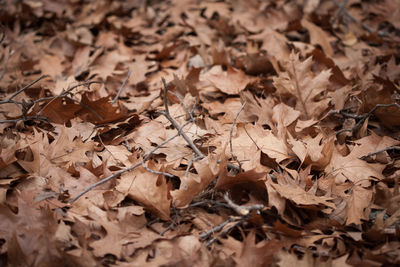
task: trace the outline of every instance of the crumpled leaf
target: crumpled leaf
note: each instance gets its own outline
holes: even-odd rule
[[[277,89],[278,93],[284,96],[290,96],[296,98],[296,109],[302,112],[302,118],[308,119],[319,116],[327,107],[330,100],[327,96],[326,92],[329,82],[329,78],[331,74],[330,70],[326,70],[322,71],[316,75],[312,72],[311,68],[313,63],[311,57],[310,57],[303,61],[300,60],[299,55],[292,52],[288,60],[283,62],[284,72],[279,72],[279,76],[274,78],[274,85]]]

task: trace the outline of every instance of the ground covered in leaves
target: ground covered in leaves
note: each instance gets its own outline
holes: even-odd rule
[[[399,128],[400,124],[400,4],[398,0],[376,0],[218,1],[172,0],[168,1],[2,0],[0,12],[0,150],[0,265],[21,266],[286,266],[392,266],[400,264]]]

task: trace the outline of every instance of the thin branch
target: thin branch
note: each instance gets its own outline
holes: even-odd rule
[[[243,127],[245,131],[248,136],[253,142],[256,146],[258,150],[262,150],[261,149],[257,144],[255,141],[248,132],[246,128],[247,127]]]
[[[333,0],[333,2],[339,7],[339,11],[341,8],[343,12],[352,22],[359,23],[362,27],[362,28],[370,33],[374,32],[369,26],[362,22],[361,23],[356,20],[358,19],[355,18],[349,13],[345,7],[345,5],[342,6],[341,4],[336,1],[338,0]],[[380,37],[384,37],[388,35],[387,34],[380,31],[377,31],[377,33]],[[344,1],[347,2],[346,0]]]
[[[74,203],[76,201],[82,196],[96,187],[105,183],[113,179],[118,177],[123,174],[123,173],[128,172],[140,166],[157,150],[162,146],[178,136],[180,134],[177,134],[173,136],[166,140],[161,143],[146,155],[141,162],[137,163],[134,165],[127,168],[121,170],[103,179],[98,182],[91,185],[84,190],[71,200],[70,203]]]
[[[231,225],[221,232],[215,237],[214,237],[208,241],[205,245],[207,247],[208,247],[216,241],[219,237],[224,236],[228,233],[233,229],[241,224],[246,221],[243,219],[238,220],[238,221]]]
[[[230,200],[227,194],[224,197],[224,198],[227,202],[228,205],[237,213],[242,216],[247,216],[251,211],[256,210],[258,211],[264,209],[264,205],[260,204],[256,204],[247,206],[239,205],[235,204],[231,199]]]
[[[344,0],[343,2],[339,4],[339,2],[338,4],[336,0],[335,3],[335,4],[339,6],[339,8],[336,13],[334,17],[331,22],[333,25],[335,22],[341,14],[342,13],[344,9],[347,4],[348,0]]]
[[[81,86],[85,86],[85,85],[89,86],[92,84],[101,84],[104,82],[98,81],[87,81],[89,82],[80,83],[71,87],[64,91],[59,94],[60,95],[55,96],[45,97],[38,99],[32,102],[36,103],[43,102],[48,100],[52,100],[58,98],[63,97],[69,93],[76,88]]]
[[[359,120],[352,128],[346,129],[342,129],[336,132],[336,135],[343,132],[352,132],[356,129],[361,126],[363,122],[373,114],[377,109],[381,108],[396,107],[400,109],[400,104],[396,103],[391,103],[389,104],[376,104],[369,112],[364,114],[358,115],[353,114],[344,112],[336,111],[330,112],[333,114],[340,114],[346,117],[354,118]]]
[[[398,146],[389,146],[391,147],[387,147],[383,149],[377,150],[379,151],[372,152],[366,155],[361,157],[362,158],[359,158],[363,160],[367,158],[378,154],[384,152],[391,150],[396,150],[400,151],[400,147]]]
[[[189,207],[195,207],[205,205],[221,206],[226,208],[230,208],[230,207],[227,203],[215,201],[213,200],[204,200],[202,201],[196,202],[189,205]]]
[[[165,112],[161,112],[171,123],[178,132],[185,140],[192,149],[197,155],[200,159],[205,157],[205,156],[197,147],[193,142],[186,134],[186,133],[182,131],[181,127],[178,124],[172,117],[169,112],[168,103],[168,87],[166,83],[164,78],[162,78],[162,80],[164,87],[164,102]]]
[[[131,70],[128,70],[128,72],[126,78],[122,84],[117,94],[111,103],[112,104],[114,104],[118,99],[128,80],[129,80],[131,74]]]
[[[46,77],[47,77],[47,75],[43,75],[41,76],[32,82],[25,86],[24,87],[13,94],[6,100],[0,101],[0,104],[11,103],[13,103],[12,99],[36,83],[42,79]]]
[[[225,225],[226,226],[229,223],[238,220],[238,218],[233,217],[229,217],[227,220],[218,225],[203,233],[199,235],[200,240],[201,239],[205,239],[212,235],[213,233],[221,231]]]
[[[163,175],[171,178],[175,176],[171,174],[166,172],[162,172],[154,170],[151,169],[146,166],[144,161],[142,161],[142,167],[149,172],[154,174]]]
[[[0,121],[0,124],[9,123],[15,123],[19,121],[23,121],[25,122],[31,120],[39,120],[48,122],[50,120],[46,117],[42,116],[38,115],[39,116],[34,116],[22,117],[17,119],[3,120]]]
[[[128,172],[138,167],[143,163],[140,162],[127,168],[121,170],[103,179],[98,182],[91,185],[81,192],[70,201],[70,203],[74,203],[75,202],[82,196],[96,187],[101,185],[113,179],[118,177],[123,174],[123,173]]]
[[[187,114],[190,116],[192,122],[193,120],[194,122],[194,118],[192,112],[193,112],[193,108],[191,112],[185,104],[182,98],[177,94],[173,92],[169,91],[167,92],[170,94],[171,94],[177,98],[178,98],[178,99],[184,108]]]

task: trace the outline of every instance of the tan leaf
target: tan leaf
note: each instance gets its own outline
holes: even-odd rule
[[[141,167],[138,167],[134,171],[122,174],[120,183],[117,185],[116,190],[126,194],[131,198],[141,203],[149,210],[153,212],[163,220],[169,220],[171,199],[169,191],[170,191],[170,184],[166,182],[164,176],[148,172],[148,171]],[[153,165],[147,166],[152,169],[155,169]]]
[[[358,185],[366,187],[370,185],[370,178],[383,179],[382,172],[385,166],[380,164],[372,164],[358,158],[355,152],[353,152],[348,155],[344,157],[335,149],[334,149],[331,160],[325,169],[325,173],[334,176],[336,184],[341,184],[348,180]]]
[[[173,204],[175,207],[182,208],[190,204],[191,201],[209,185],[223,168],[223,164],[218,164],[217,161],[219,160],[211,155],[199,161],[195,161],[193,164],[198,174],[189,173],[189,176],[182,175],[180,188],[171,192],[173,200]]]
[[[351,191],[349,199],[348,198],[346,208],[347,214],[346,225],[354,224],[358,225],[362,223],[362,220],[369,220],[369,212],[368,208],[372,205],[371,200],[372,202],[373,191],[370,189],[364,188],[360,186],[355,185]]]
[[[333,50],[329,42],[330,36],[324,31],[321,28],[314,24],[303,18],[301,21],[302,26],[306,28],[308,31],[310,35],[310,40],[311,44],[317,44],[321,46],[324,51],[328,56],[332,57],[334,54]]]
[[[292,53],[287,61],[283,62],[285,72],[280,72],[278,77],[274,77],[274,85],[277,89],[278,93],[282,95],[288,95],[296,98],[296,109],[302,112],[302,118],[309,119],[313,117],[317,117],[326,109],[330,99],[325,96],[321,96],[326,90],[329,83],[329,78],[331,74],[331,70],[325,70],[316,75],[315,76],[311,70],[312,64],[312,58],[310,57],[304,61],[300,61],[299,54]]]
[[[211,83],[215,85],[218,89],[227,94],[232,95],[238,94],[245,88],[247,84],[251,82],[253,79],[246,75],[243,71],[234,69],[230,67],[228,67],[227,71],[219,74],[214,74],[209,76],[208,79]]]

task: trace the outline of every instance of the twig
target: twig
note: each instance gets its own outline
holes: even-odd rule
[[[96,183],[91,185],[84,190],[71,200],[70,203],[74,203],[76,201],[82,196],[96,187],[122,175],[123,173],[128,172],[138,167],[144,163],[152,154],[162,146],[178,136],[178,134],[175,135],[166,140],[161,143],[146,155],[141,162],[137,163],[134,165],[127,168],[121,170],[103,179]]]
[[[52,100],[58,98],[63,97],[69,93],[76,88],[81,86],[85,86],[85,85],[89,86],[92,84],[101,84],[104,82],[98,81],[87,81],[89,82],[80,83],[71,87],[64,91],[59,94],[60,95],[55,96],[45,97],[38,99],[32,102],[34,103],[45,102],[43,101]]]
[[[362,22],[361,23],[357,21],[357,19],[352,16],[345,8],[345,5],[343,5],[343,7],[336,1],[338,0],[333,0],[333,1],[339,8],[340,11],[340,7],[341,8],[343,12],[352,22],[359,23],[362,27],[364,29],[370,33],[374,32],[369,26]],[[382,37],[384,37],[388,35],[380,31],[377,31],[377,34]],[[348,2],[346,0],[344,1]]]
[[[163,175],[171,178],[175,176],[171,174],[166,172],[162,172],[154,170],[151,169],[146,166],[144,161],[142,161],[142,167],[145,169],[149,172],[154,174]]]
[[[162,236],[168,231],[171,229],[173,229],[176,224],[176,223],[172,221],[171,224],[158,234],[161,236]]]
[[[171,94],[177,98],[178,98],[178,99],[183,106],[186,112],[190,117],[191,121],[194,121],[193,112],[195,106],[194,104],[193,108],[191,112],[186,105],[181,97],[177,94],[173,92],[169,91],[167,92],[170,94]]]
[[[39,116],[34,116],[22,117],[17,119],[3,120],[0,121],[0,124],[7,123],[15,123],[22,120],[23,121],[35,120],[39,120],[48,122],[50,120],[46,117],[42,116],[38,115]]]
[[[237,158],[233,153],[233,149],[232,140],[233,130],[236,124],[237,119],[239,115],[245,106],[246,104],[246,102],[244,102],[239,110],[236,115],[233,121],[232,126],[230,132],[230,141],[229,139],[230,145],[230,152],[232,156],[233,159],[238,162],[239,166],[239,170],[241,170],[241,165]]]
[[[196,202],[189,205],[189,207],[195,207],[204,205],[208,205],[210,204],[216,206],[221,206],[226,208],[230,208],[230,207],[227,203],[215,201],[213,200],[205,200],[197,202]]]
[[[228,205],[237,213],[242,216],[247,216],[250,212],[254,210],[259,210],[257,211],[264,209],[264,205],[260,204],[256,204],[247,206],[238,205],[234,203],[231,199],[230,200],[227,194],[224,197],[224,198],[227,202]]]
[[[22,93],[22,92],[30,87],[42,79],[46,77],[47,77],[47,75],[43,75],[41,76],[32,82],[25,86],[24,87],[13,94],[6,100],[4,100],[0,101],[0,104],[13,103],[14,103],[13,98],[17,96],[18,94]]]
[[[343,11],[345,7],[347,4],[348,0],[344,0],[341,4],[337,3],[337,1],[335,1],[335,4],[339,6],[339,8],[336,13],[334,17],[331,22],[333,25]]]
[[[4,76],[5,75],[8,63],[9,60],[15,52],[16,51],[12,50],[9,53],[9,54],[4,64],[3,70],[0,76],[0,79],[1,81]]]
[[[257,144],[255,141],[248,132],[246,128],[247,127],[243,127],[245,131],[248,136],[253,142],[256,146],[258,150],[262,150],[261,149]]]
[[[212,235],[213,233],[218,232],[223,229],[224,226],[231,222],[238,220],[238,218],[233,217],[229,217],[227,220],[218,225],[203,233],[199,235],[200,240],[201,239],[205,239]]]
[[[362,158],[359,158],[363,160],[367,158],[378,154],[384,152],[391,150],[396,150],[400,151],[400,147],[398,146],[391,146],[383,149],[377,150],[379,151],[372,152],[366,155],[361,157]]]
[[[2,43],[5,38],[6,34],[5,32],[5,28],[3,24],[0,22],[0,24],[1,34],[2,34],[0,39],[0,43]]]
[[[166,83],[164,78],[162,78],[162,80],[164,87],[164,102],[165,112],[159,112],[162,114],[167,118],[178,132],[185,140],[192,149],[197,155],[200,159],[204,158],[205,156],[197,147],[193,142],[186,134],[186,133],[182,131],[181,127],[178,124],[172,117],[169,112],[168,103],[168,87]]]
[[[373,114],[377,109],[381,108],[396,107],[400,109],[400,104],[395,103],[392,103],[388,104],[376,104],[368,113],[360,115],[353,115],[350,113],[333,111],[332,114],[340,114],[351,118],[360,119],[352,128],[346,129],[342,129],[336,132],[336,135],[343,132],[352,132],[356,129],[361,126],[363,122]]]
[[[113,179],[118,177],[122,174],[126,172],[128,172],[138,167],[143,163],[139,162],[134,165],[127,168],[121,170],[103,179],[98,182],[91,185],[84,190],[76,196],[70,201],[70,203],[74,203],[76,201],[82,196],[96,187],[105,183]]]
[[[112,104],[114,104],[118,99],[122,91],[130,77],[131,73],[131,70],[128,70],[128,72],[126,78],[122,84],[117,94],[111,103]]]
[[[66,98],[80,105],[84,108],[86,109],[95,115],[99,120],[103,120],[103,116],[102,118],[94,109],[89,106],[85,104],[80,101],[68,96],[63,96]]]
[[[240,219],[240,220],[236,222],[230,226],[228,227],[220,233],[215,237],[214,237],[208,241],[205,245],[207,247],[208,247],[212,244],[220,237],[225,235],[229,232],[234,228],[238,226],[244,222],[246,221],[244,219]]]

